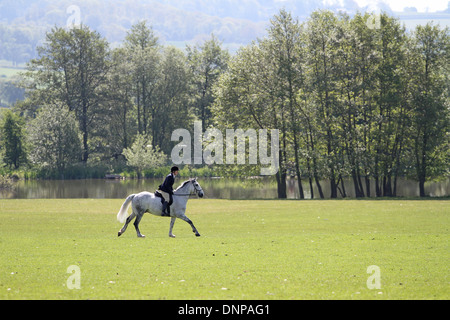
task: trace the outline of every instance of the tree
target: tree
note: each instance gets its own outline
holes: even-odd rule
[[[321,173],[323,166],[321,162],[323,159],[320,149],[320,139],[321,129],[319,125],[318,109],[312,94],[306,85],[304,90],[299,90],[297,97],[299,116],[298,121],[303,124],[300,131],[300,137],[302,138],[304,147],[302,154],[306,161],[306,166],[309,182],[311,199],[314,199],[313,179],[314,179],[319,193],[319,197],[323,200],[324,196],[320,180],[322,175]]]
[[[414,80],[411,88],[413,109],[412,120],[413,131],[412,129],[413,150],[415,163],[416,177],[419,182],[419,190],[421,198],[425,196],[424,184],[429,177],[436,176],[443,171],[448,170],[448,156],[449,144],[448,137],[450,116],[449,109],[449,62],[450,37],[448,28],[442,29],[430,23],[424,26],[417,26],[412,39],[412,71],[409,76]]]
[[[319,125],[322,130],[323,143],[326,145],[327,176],[330,182],[331,198],[337,198],[337,183],[339,155],[338,144],[336,134],[336,109],[338,94],[337,86],[338,76],[338,62],[337,51],[339,44],[337,31],[339,22],[336,16],[330,11],[320,11],[312,13],[306,27],[307,45],[307,50],[308,54],[307,58],[309,87],[313,90],[315,104],[319,109],[317,114],[320,122]]]
[[[146,169],[153,168],[160,166],[164,164],[166,160],[166,155],[162,152],[161,152],[157,146],[153,147],[150,143],[151,139],[146,135],[138,134],[135,141],[130,148],[123,149],[123,154],[126,158],[129,166],[136,168],[137,173],[139,178],[141,178],[144,170]]]
[[[301,126],[298,113],[299,106],[297,102],[296,95],[304,86],[304,72],[302,62],[304,58],[302,30],[299,21],[291,16],[286,10],[282,9],[272,20],[268,31],[267,48],[269,56],[269,61],[272,61],[278,89],[278,94],[280,101],[279,110],[283,123],[286,122],[285,130],[283,130],[283,139],[287,137],[292,140],[293,144],[295,172],[296,172],[300,196],[300,199],[304,199],[304,194],[302,184],[302,174],[300,168],[300,139],[299,135]]]
[[[239,50],[230,62],[227,71],[221,76],[215,89],[216,100],[214,106],[215,121],[220,128],[239,128],[245,130],[250,128],[269,129],[280,129],[282,139],[279,150],[279,169],[276,174],[278,198],[286,198],[286,153],[288,147],[286,139],[287,125],[286,109],[280,101],[279,89],[275,70],[265,40],[258,43],[253,43]],[[243,166],[246,175],[250,174],[249,168]]]
[[[28,71],[23,75],[32,81],[27,89],[32,89],[30,97],[34,105],[58,104],[62,102],[68,106],[69,110],[75,112],[83,138],[83,146],[82,161],[86,163],[92,150],[89,144],[89,138],[104,125],[103,117],[104,111],[106,76],[110,66],[110,54],[107,41],[101,37],[99,33],[91,30],[86,25],[67,30],[63,28],[53,28],[46,36],[46,44],[38,48],[39,58],[31,60],[27,67]]]
[[[406,96],[408,80],[406,62],[406,32],[398,20],[383,13],[380,17],[380,23],[379,36],[376,47],[380,55],[380,59],[373,79],[374,83],[373,92],[376,105],[375,112],[376,116],[374,130],[374,173],[376,192],[376,196],[395,196],[396,190],[396,184],[403,147],[407,130],[407,121],[408,105]]]
[[[211,107],[214,101],[213,91],[212,89],[220,75],[222,73],[226,70],[229,58],[229,53],[221,48],[221,44],[213,34],[210,40],[205,41],[202,45],[192,46],[187,46],[187,57],[190,68],[193,75],[194,93],[194,101],[193,101],[195,113],[202,122],[202,127],[205,131],[212,123],[212,118]]]
[[[363,15],[358,13],[349,22],[352,35],[352,42],[349,43],[352,57],[352,64],[356,65],[349,68],[356,68],[357,81],[355,81],[351,91],[354,91],[354,101],[356,109],[356,127],[354,132],[358,142],[355,146],[357,147],[356,154],[361,170],[357,166],[356,171],[356,176],[357,180],[354,179],[355,190],[359,184],[359,191],[362,195],[363,189],[359,175],[364,174],[365,178],[365,196],[371,197],[371,189],[370,178],[374,171],[374,158],[375,134],[374,130],[376,117],[375,113],[376,109],[375,96],[375,87],[376,83],[375,78],[376,71],[380,62],[381,55],[377,48],[377,44],[380,38],[380,33],[379,29],[369,28],[366,23],[374,16],[368,13]]]
[[[109,151],[112,156],[117,159],[122,154],[122,150],[130,146],[133,138],[138,131],[136,115],[136,106],[134,103],[133,63],[127,59],[122,58],[128,54],[127,49],[123,48],[118,48],[113,50],[112,55],[112,66],[108,74],[107,105],[109,119],[107,132]]]
[[[171,135],[174,130],[180,128],[187,128],[192,125],[194,118],[190,101],[190,86],[191,80],[186,57],[180,49],[168,46],[164,49],[160,65],[160,69],[161,75],[155,89],[154,96],[154,106],[152,126],[153,137],[153,146],[159,146],[162,151],[169,153],[172,146]]]
[[[35,119],[31,121],[29,131],[29,142],[31,147],[30,154],[30,159],[31,163],[43,168],[51,170],[57,170],[62,177],[65,169],[72,164],[79,162],[82,152],[81,135],[74,111],[70,111],[68,107],[61,104],[43,106]]]
[[[129,58],[130,63],[128,67],[131,71],[132,97],[136,110],[137,127],[140,134],[146,134],[152,138],[151,144],[158,147],[165,152],[169,152],[171,146],[170,142],[171,132],[180,127],[187,127],[192,117],[190,102],[190,87],[192,83],[188,68],[186,57],[181,50],[169,46],[163,47],[158,44],[158,39],[154,34],[151,27],[147,26],[145,20],[133,26],[126,38],[124,47],[125,53]]]
[[[338,75],[337,88],[339,94],[335,104],[337,125],[335,130],[340,154],[342,153],[339,180],[342,181],[342,176],[351,176],[356,197],[364,197],[365,193],[361,175],[365,175],[365,183],[367,195],[370,195],[370,184],[369,175],[371,171],[372,145],[372,139],[374,116],[374,102],[372,96],[374,91],[374,72],[377,68],[380,54],[375,48],[375,44],[380,38],[380,30],[368,28],[367,23],[372,17],[368,14],[363,15],[358,14],[352,19],[342,13],[337,29],[338,44],[337,51],[336,70]]]
[[[362,146],[358,124],[360,117],[360,105],[361,85],[360,68],[358,58],[360,43],[355,31],[351,26],[349,16],[342,15],[337,28],[337,36],[339,40],[339,45],[337,49],[337,65],[338,78],[337,87],[340,93],[337,106],[338,111],[338,115],[336,119],[338,124],[336,128],[339,148],[343,156],[341,159],[341,170],[338,180],[342,181],[342,176],[349,173],[353,180],[354,188],[356,197],[363,197],[364,193],[360,177],[360,162]]]
[[[18,169],[22,164],[26,163],[27,159],[25,144],[25,124],[24,120],[10,110],[6,110],[3,114],[0,124],[0,152],[2,155],[4,163],[11,168]]]
[[[155,138],[154,123],[156,114],[155,110],[156,108],[154,95],[157,84],[161,76],[160,63],[161,58],[160,47],[158,43],[158,39],[155,35],[151,27],[147,26],[145,20],[132,26],[125,39],[124,46],[127,51],[127,55],[131,61],[132,65],[134,92],[134,101],[137,107],[137,113],[138,129],[139,133],[144,134],[150,133]]]

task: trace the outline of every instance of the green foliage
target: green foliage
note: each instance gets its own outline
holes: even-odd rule
[[[30,26],[5,24],[1,23],[0,26],[0,60],[4,60],[11,61],[13,66],[18,66],[18,65],[26,62],[35,57],[36,53],[36,44],[43,36],[45,27],[40,26],[38,27],[33,24]],[[2,8],[2,4],[0,4],[0,12],[4,13],[6,9]],[[8,4],[4,5],[8,7]]]
[[[83,151],[81,159],[85,164],[93,150],[89,145],[89,139],[101,136],[99,133],[103,131],[105,122],[100,119],[99,115],[107,111],[105,107],[106,94],[105,90],[108,70],[110,63],[110,52],[107,41],[101,37],[99,33],[84,26],[68,29],[54,27],[46,36],[46,44],[38,48],[39,58],[29,61],[24,78],[28,81],[24,83],[30,90],[30,102],[34,105],[40,105],[62,103],[68,106],[69,110],[75,113],[82,134]]]
[[[192,80],[194,88],[194,102],[193,100],[195,114],[202,122],[202,127],[205,131],[212,124],[213,117],[211,111],[211,107],[214,102],[213,88],[221,74],[226,70],[229,58],[229,53],[221,48],[221,44],[213,34],[211,39],[204,42],[201,46],[187,47],[187,57],[193,78]]]
[[[374,194],[370,187],[373,178],[376,196],[396,196],[396,178],[414,173],[423,192],[423,183],[437,174],[448,173],[448,127],[450,116],[448,112],[448,45],[450,37],[448,30],[433,26],[419,27],[414,35],[407,33],[398,20],[385,13],[379,14],[379,25],[374,27],[368,23],[373,17],[368,14],[357,14],[351,18],[344,14],[337,15],[330,11],[314,11],[307,21],[301,24],[283,9],[271,21],[267,37],[242,48],[230,61],[227,71],[221,76],[215,89],[216,101],[214,107],[215,121],[219,127],[249,127],[278,128],[280,132],[280,171],[277,176],[280,197],[285,197],[284,185],[287,171],[296,174],[299,180],[300,199],[303,191],[301,179],[308,178],[311,192],[315,181],[322,199],[320,180],[324,178],[330,181],[331,197],[345,196],[346,192],[342,183],[343,177],[351,176],[357,198]]]
[[[342,178],[351,176],[356,196],[396,196],[396,180],[403,176],[415,176],[421,186],[428,179],[448,174],[448,82],[448,53],[449,31],[436,26],[419,27],[415,33],[408,33],[398,20],[385,13],[379,14],[379,24],[370,24],[373,15],[357,13],[352,17],[327,11],[315,11],[304,24],[284,8],[270,20],[266,36],[240,48],[234,56],[229,55],[215,35],[202,43],[187,47],[185,51],[161,44],[152,27],[143,21],[131,26],[121,46],[111,49],[105,38],[85,25],[69,29],[54,27],[46,36],[47,41],[38,48],[38,58],[29,61],[27,72],[22,74],[22,84],[27,90],[26,99],[16,104],[15,109],[29,123],[45,105],[65,105],[74,113],[82,139],[81,165],[71,161],[65,168],[55,162],[40,171],[52,175],[73,168],[72,172],[90,176],[90,168],[97,166],[110,172],[123,172],[129,176],[157,176],[165,174],[133,159],[129,164],[138,171],[133,173],[125,166],[123,149],[138,155],[142,150],[133,150],[131,143],[142,136],[152,137],[146,144],[168,155],[173,147],[170,134],[177,128],[191,129],[194,120],[201,120],[203,129],[213,126],[219,129],[278,129],[280,133],[279,171],[277,175],[278,194],[281,199],[286,196],[286,177],[293,174],[298,177],[301,199],[306,178],[312,195],[314,182],[319,192],[315,197],[324,197],[320,183],[324,179],[330,181],[331,197],[346,196]],[[241,176],[258,174],[257,166],[225,166],[205,167],[205,174]],[[35,146],[30,144],[30,152],[36,154]],[[3,162],[12,161],[3,153]],[[376,190],[371,190],[374,181]]]
[[[0,115],[0,157],[6,165],[13,169],[17,169],[27,161],[26,157],[25,128],[25,123],[22,118],[11,111],[6,109]]]
[[[20,88],[16,80],[15,76],[13,80],[6,81],[0,80],[0,107],[5,107],[12,106],[16,101],[25,99],[24,98],[24,92],[23,88]]]
[[[130,148],[123,149],[123,155],[126,157],[128,165],[135,168],[139,177],[142,177],[144,170],[154,168],[161,166],[166,163],[167,156],[162,152],[160,150],[158,146],[154,147],[150,144],[151,139],[145,135],[138,134],[135,141]]]
[[[8,177],[1,174],[0,175],[0,190],[9,190],[14,189],[14,185],[11,179]]]
[[[63,174],[65,169],[69,166],[77,163],[80,159],[82,152],[80,134],[74,112],[69,111],[67,107],[62,105],[49,105],[42,108],[35,119],[30,123],[29,136],[29,142],[33,147],[30,153],[30,162],[45,170],[49,170],[56,169],[59,174]]]
[[[449,166],[449,141],[448,137],[450,124],[449,74],[448,76],[450,56],[449,52],[450,44],[449,27],[443,30],[431,23],[424,26],[418,26],[411,40],[411,66],[414,71],[411,76],[413,80],[411,89],[412,101],[412,115],[411,120],[412,126],[411,130],[416,173],[420,188],[420,194],[424,196],[424,184],[426,180],[444,174],[448,174]]]

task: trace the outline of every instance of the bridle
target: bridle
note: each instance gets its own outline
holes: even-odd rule
[[[200,191],[204,191],[202,189],[198,183],[197,184],[193,183],[196,181],[194,180],[189,181],[193,184],[194,188],[195,191],[198,196],[198,194]],[[181,194],[175,194],[174,192],[173,196],[188,196],[193,195],[193,193]],[[198,187],[199,185],[200,189],[197,189],[197,185]]]

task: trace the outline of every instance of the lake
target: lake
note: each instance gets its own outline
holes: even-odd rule
[[[0,199],[26,199],[49,198],[91,198],[106,199],[113,198],[124,199],[130,194],[146,191],[154,192],[164,179],[148,179],[138,180],[134,179],[120,180],[95,179],[83,180],[22,180],[15,182],[14,191],[0,190]],[[198,180],[204,190],[206,198],[214,199],[277,199],[277,188],[274,176],[250,179],[226,178],[199,178]],[[426,183],[425,188],[426,194],[432,197],[450,196],[450,178],[443,181]],[[398,179],[398,196],[405,197],[419,197],[418,182],[404,179]],[[298,184],[296,179],[287,179],[287,194],[289,199],[299,199]],[[345,179],[345,187],[347,196],[351,198],[355,196],[351,179]],[[329,183],[323,180],[321,184],[326,199],[330,194]],[[303,187],[305,194],[305,198],[310,198],[308,181],[303,180]],[[176,186],[180,185],[186,178],[182,178],[175,181]],[[373,197],[375,188],[372,184],[371,191]],[[314,193],[317,199],[318,192],[315,188]]]

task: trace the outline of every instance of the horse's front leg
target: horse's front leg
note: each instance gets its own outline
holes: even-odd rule
[[[177,237],[172,233],[173,228],[176,218],[177,217],[171,217],[170,228],[169,233],[169,237],[173,238]]]
[[[195,236],[199,237],[200,235],[196,228],[195,227],[191,220],[184,215],[183,215],[180,217],[179,218],[185,221],[190,224],[190,225],[192,228],[192,230],[195,234]]]

